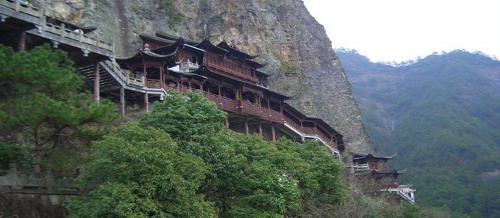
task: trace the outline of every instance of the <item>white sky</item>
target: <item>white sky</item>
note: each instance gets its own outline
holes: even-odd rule
[[[320,24],[324,26],[334,48],[344,47],[357,50],[361,54],[366,56],[372,61],[403,61],[427,56],[434,52],[449,51],[457,49],[464,49],[468,51],[480,51],[486,54],[500,58],[500,0],[303,0],[307,8]]]

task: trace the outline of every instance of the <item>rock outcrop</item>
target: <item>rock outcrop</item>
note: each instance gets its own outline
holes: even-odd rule
[[[351,93],[351,86],[335,53],[323,27],[309,13],[301,0],[255,0],[249,1],[227,0],[206,0],[190,1],[168,0],[112,0],[108,1],[92,0],[47,0],[38,3],[46,8],[48,14],[81,25],[98,27],[96,34],[101,38],[115,43],[118,57],[127,56],[141,47],[139,34],[152,34],[156,31],[161,31],[188,39],[199,40],[209,38],[214,44],[224,39],[246,53],[259,55],[258,61],[268,63],[264,71],[272,74],[269,87],[293,97],[290,103],[309,116],[317,117],[325,120],[343,135],[347,149],[362,152],[374,152],[362,123],[360,111]]]

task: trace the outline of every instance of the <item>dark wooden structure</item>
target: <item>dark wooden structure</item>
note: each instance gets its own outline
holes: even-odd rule
[[[272,90],[266,86],[269,75],[258,69],[265,66],[254,60],[256,56],[247,54],[224,41],[214,45],[207,39],[200,42],[196,42],[175,37],[159,32],[156,36],[146,35],[140,36],[143,41],[143,48],[131,57],[116,60],[122,69],[126,70],[135,78],[141,78],[144,82],[143,87],[150,89],[175,90],[181,93],[192,91],[201,93],[204,97],[213,102],[222,110],[228,112],[229,116],[226,125],[232,130],[247,134],[258,134],[272,141],[283,136],[298,140],[315,139],[320,141],[329,147],[334,154],[338,154],[345,149],[341,135],[321,119],[308,117],[303,114],[285,102],[289,97]],[[145,97],[144,105],[148,105],[149,98]]]

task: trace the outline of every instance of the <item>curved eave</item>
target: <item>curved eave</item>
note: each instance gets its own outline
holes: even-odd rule
[[[169,45],[173,44],[178,40],[170,40],[154,36],[147,34],[140,34],[139,37],[144,41],[152,41],[161,44],[165,45]]]
[[[245,63],[251,66],[256,68],[256,69],[265,67],[268,64],[263,64],[256,61],[251,60],[247,59],[245,59]]]
[[[235,55],[243,57],[245,59],[254,59],[254,58],[259,56],[257,55],[251,55],[241,51],[232,47],[224,40],[217,44],[217,48],[218,47],[228,50],[231,53],[235,53]]]
[[[178,75],[184,76],[188,76],[197,77],[204,79],[208,79],[207,77],[199,74],[196,72],[200,72],[202,70],[198,69],[191,71],[186,72],[173,70],[171,69],[168,70],[168,71]]]
[[[164,55],[158,54],[154,52],[146,50],[147,51],[140,51],[134,55],[130,57],[126,58],[117,58],[116,61],[121,65],[128,63],[132,63],[141,62],[145,60],[150,61],[154,61],[163,62],[169,60],[167,59],[172,59],[172,61],[175,57],[176,50],[169,54]]]
[[[215,51],[217,52],[226,54],[230,52],[229,51],[223,48],[213,45],[208,39],[204,39],[203,41],[195,45],[195,47],[202,48],[202,49]]]
[[[162,31],[159,31],[155,32],[155,34],[157,37],[169,40],[177,41],[178,40],[182,38],[177,36],[176,36],[166,33]],[[196,41],[188,39],[183,39],[185,43],[186,43],[190,45],[196,45],[200,43]]]

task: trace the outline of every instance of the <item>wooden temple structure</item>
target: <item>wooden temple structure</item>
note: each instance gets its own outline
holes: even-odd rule
[[[285,102],[291,98],[270,89],[266,86],[269,75],[259,69],[265,65],[254,60],[256,56],[241,51],[235,46],[223,41],[217,44],[213,44],[207,39],[197,42],[176,37],[160,32],[155,35],[140,35],[143,42],[143,48],[134,55],[127,58],[117,58],[116,62],[127,75],[135,80],[143,81],[142,88],[161,90],[175,90],[181,93],[189,91],[198,92],[207,99],[213,102],[222,110],[226,111],[229,115],[225,125],[234,131],[246,134],[259,134],[266,139],[273,140],[283,137],[299,140],[314,139],[321,141],[336,155],[345,149],[342,136],[323,120],[306,116]],[[151,100],[163,99],[162,94],[150,96],[145,92],[143,105],[146,111]]]
[[[417,191],[410,186],[412,185],[399,185],[397,181],[398,175],[399,175],[405,172],[405,170],[390,169],[388,166],[388,160],[392,159],[395,156],[379,155],[367,153],[349,152],[352,156],[352,163],[351,168],[352,172],[358,175],[366,175],[372,177],[376,182],[382,189],[382,191],[398,194],[402,198],[413,204],[415,203],[415,191]]]

